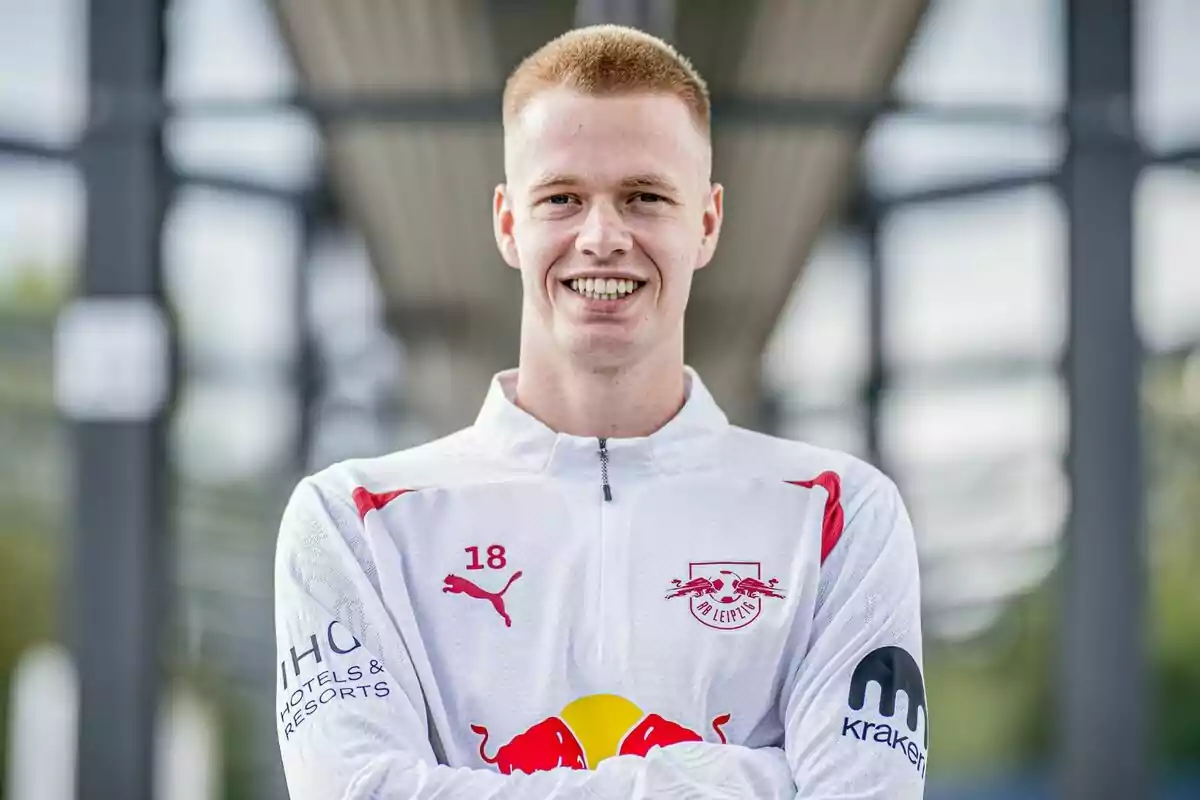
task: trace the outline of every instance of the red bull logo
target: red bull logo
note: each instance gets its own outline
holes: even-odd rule
[[[520,771],[530,773],[558,768],[593,769],[605,759],[619,755],[645,756],[653,747],[666,747],[678,743],[704,741],[700,734],[680,724],[653,713],[647,714],[632,702],[618,695],[600,694],[580,698],[567,705],[558,715],[543,720],[499,747],[491,757],[487,753],[489,735],[486,726],[471,725],[472,731],[482,737],[479,750],[481,758],[504,774]],[[731,719],[729,713],[715,717],[710,725],[721,744],[727,743],[721,727]]]
[[[784,593],[777,588],[779,581],[773,578],[765,582],[761,578],[761,565],[757,562],[695,562],[690,564],[688,580],[675,579],[665,595],[666,599],[688,597],[692,615],[703,624],[718,629],[729,630],[745,627],[758,618],[762,609],[762,598],[784,598]]]

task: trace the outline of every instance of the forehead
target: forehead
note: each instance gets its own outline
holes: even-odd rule
[[[709,143],[696,127],[684,101],[661,93],[593,98],[564,89],[554,89],[539,93],[526,105],[505,141],[510,180],[532,179],[543,173],[573,174],[585,179],[620,178],[633,173],[669,173],[681,180],[690,179],[693,173],[707,180]]]

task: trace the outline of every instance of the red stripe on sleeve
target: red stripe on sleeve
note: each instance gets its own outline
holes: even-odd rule
[[[397,497],[416,490],[408,489],[402,489],[381,493],[372,493],[364,487],[357,487],[352,494],[360,519],[364,519],[368,511],[381,509]]]
[[[844,527],[844,512],[841,502],[841,494],[840,477],[832,471],[826,471],[809,481],[787,481],[787,483],[807,488],[822,487],[827,491],[827,500],[824,512],[822,532],[821,563],[824,562],[841,537]]]

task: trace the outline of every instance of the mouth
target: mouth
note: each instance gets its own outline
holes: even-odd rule
[[[561,282],[572,291],[588,299],[614,301],[629,297],[637,292],[644,286],[646,282],[629,279],[603,278],[577,278]]]

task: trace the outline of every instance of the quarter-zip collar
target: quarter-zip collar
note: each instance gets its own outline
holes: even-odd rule
[[[500,372],[494,377],[472,430],[484,446],[527,469],[599,479],[599,439],[556,432],[514,403],[517,369]],[[688,466],[693,466],[729,427],[728,420],[695,371],[689,367],[685,369],[685,401],[679,412],[656,432],[644,437],[606,438],[604,446],[611,470],[621,475],[655,472],[675,472]]]

